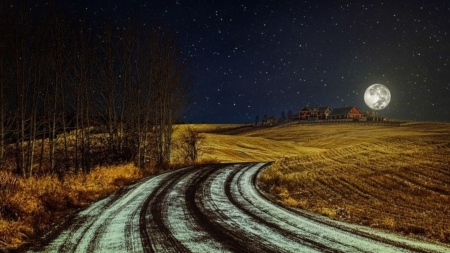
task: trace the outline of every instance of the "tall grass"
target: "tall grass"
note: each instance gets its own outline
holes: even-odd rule
[[[27,242],[38,235],[50,229],[53,223],[60,221],[62,217],[66,216],[69,212],[85,206],[115,191],[121,187],[143,177],[143,171],[131,164],[126,165],[103,167],[97,167],[87,174],[82,173],[76,174],[69,174],[60,179],[55,175],[49,175],[40,177],[22,178],[16,176],[8,172],[0,171],[0,248],[16,248]]]

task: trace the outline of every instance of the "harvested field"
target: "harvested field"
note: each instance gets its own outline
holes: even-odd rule
[[[260,175],[260,184],[263,189],[287,205],[319,213],[335,219],[391,230],[404,234],[423,237],[443,242],[450,243],[450,160],[450,125],[438,123],[414,123],[401,126],[341,125],[294,125],[249,131],[234,135],[206,134],[211,151],[205,155],[224,161],[275,160],[274,164]]]
[[[299,144],[324,149],[318,152],[306,152],[293,157],[279,159],[268,169],[261,174],[260,180],[262,187],[288,205],[320,213],[333,218],[391,230],[410,235],[422,236],[443,242],[450,242],[450,159],[450,126],[445,124],[420,124],[401,127],[370,127],[332,126],[320,126],[311,128],[297,127],[298,134],[304,136],[298,140]],[[261,135],[271,139],[285,139],[285,134],[268,131]],[[295,128],[288,128],[288,132],[295,133]]]

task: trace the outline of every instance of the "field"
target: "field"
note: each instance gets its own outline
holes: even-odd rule
[[[268,128],[247,127],[239,131],[227,131],[221,130],[205,133],[207,150],[203,157],[213,158],[223,161],[275,161],[272,166],[261,174],[259,182],[261,187],[284,204],[315,212],[332,218],[398,232],[404,234],[450,243],[450,125],[438,123],[412,123],[400,126],[379,126],[343,124],[339,125],[296,125]]]
[[[400,126],[380,126],[345,124],[331,125],[295,125],[270,127],[258,127],[247,125],[215,125],[199,124],[190,126],[202,133],[204,138],[201,142],[200,159],[204,162],[232,162],[271,161],[275,162],[259,178],[260,187],[283,204],[322,214],[331,218],[376,227],[446,243],[450,243],[450,147],[450,124],[438,123],[412,123]],[[15,248],[34,239],[47,231],[69,213],[111,193],[130,183],[154,172],[141,170],[130,164],[95,168],[88,174],[68,174],[62,179],[50,174],[39,177],[22,178],[5,171],[0,171],[0,248]],[[175,139],[187,125],[176,126]]]

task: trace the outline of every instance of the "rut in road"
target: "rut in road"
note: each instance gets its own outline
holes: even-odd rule
[[[210,234],[210,236],[223,243],[227,249],[233,252],[278,252],[276,248],[272,247],[271,245],[267,245],[251,235],[244,237],[242,236],[242,231],[237,230],[237,226],[224,226],[229,218],[214,204],[215,210],[209,210],[207,206],[213,202],[210,187],[211,179],[215,177],[219,171],[216,170],[206,173],[193,182],[193,184],[189,185],[186,192],[186,204],[195,216],[196,221]],[[235,172],[241,169],[246,165],[241,165],[241,166],[234,168]]]
[[[446,245],[435,244],[411,239],[369,228],[335,221],[298,210],[284,208],[270,200],[258,190],[255,184],[258,174],[268,164],[264,163],[240,163],[238,164],[221,164],[194,166],[161,174],[157,176],[143,180],[116,193],[107,198],[95,203],[78,214],[69,226],[54,239],[41,248],[33,251],[54,252],[233,252],[450,252],[450,248]]]

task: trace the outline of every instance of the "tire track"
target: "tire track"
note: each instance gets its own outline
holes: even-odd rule
[[[103,205],[97,205],[95,204],[85,212],[81,212],[82,216],[78,219],[82,221],[77,223],[77,224],[67,236],[64,242],[58,250],[58,252],[75,252],[79,250],[81,246],[86,245],[89,252],[92,252],[95,247],[95,243],[99,240],[96,239],[100,234],[98,230],[104,231],[103,222],[101,221],[109,221],[108,217],[115,216],[122,208],[116,209],[115,206],[118,200],[125,198],[131,188],[124,188],[104,200],[105,204]],[[103,212],[103,210],[113,210],[108,212],[108,216],[104,215],[101,218],[97,215]],[[138,183],[136,187],[142,183]],[[75,237],[75,243],[73,240]],[[101,203],[102,201],[96,203]]]
[[[259,165],[248,168],[235,178],[231,185],[233,194],[240,197],[235,197],[240,204],[238,204],[245,207],[249,212],[259,216],[261,220],[271,223],[273,227],[280,227],[279,233],[289,234],[294,240],[304,245],[308,245],[322,252],[373,252],[369,249],[366,249],[354,243],[350,243],[352,240],[351,235],[346,235],[344,231],[340,231],[333,228],[325,227],[309,219],[302,217],[298,217],[282,207],[275,204],[264,197],[255,187],[257,173],[253,172],[255,167],[260,171],[264,166]],[[343,240],[339,237],[347,238],[349,240]],[[296,252],[295,250],[290,252]]]
[[[197,170],[181,180],[174,188],[165,201],[171,205],[165,205],[164,211],[168,216],[164,218],[167,225],[171,230],[174,237],[187,247],[192,252],[233,252],[224,246],[223,240],[218,239],[211,235],[211,227],[199,225],[206,219],[198,219],[198,213],[195,212],[196,208],[195,200],[195,185],[204,178],[206,173],[209,176],[217,171],[217,166],[212,166],[201,170]],[[189,188],[194,188],[191,192]]]
[[[126,228],[133,224],[138,224],[139,220],[132,214],[141,208],[145,198],[160,186],[166,180],[164,179],[179,171],[173,171],[150,178],[144,179],[115,193],[108,197],[93,204],[76,215],[73,223],[68,225],[55,239],[50,242],[44,243],[44,252],[109,252],[113,251],[130,252],[142,252],[141,240],[139,230],[132,233]],[[99,227],[103,232],[103,234],[97,233]],[[99,236],[91,236],[96,233]]]
[[[233,194],[231,190],[231,186],[234,180],[238,182],[244,180],[242,171],[235,171],[231,173],[226,181],[225,191],[232,204],[241,210],[246,214],[254,219],[258,222],[275,230],[279,233],[285,237],[295,240],[304,245],[315,249],[324,252],[344,252],[339,250],[329,247],[325,244],[319,243],[311,239],[304,237],[297,233],[292,232],[287,230],[278,224],[273,222],[269,222],[266,216],[259,213],[245,205],[248,204],[252,205],[250,201],[244,197],[244,191],[246,190],[238,186],[237,192]],[[245,204],[239,202],[237,195],[242,197],[244,201],[249,201]],[[249,166],[245,169],[248,170]]]
[[[228,166],[223,168],[210,176],[207,175],[194,184],[190,186],[190,201],[187,203],[193,203],[192,198],[195,191],[195,206],[191,206],[195,211],[197,218],[210,233],[215,238],[223,243],[225,247],[233,252],[281,252],[279,248],[275,247],[269,243],[263,241],[261,236],[251,233],[244,229],[238,221],[238,215],[242,218],[239,214],[234,212],[233,217],[228,212],[236,208],[231,203],[227,203],[229,208],[224,209],[217,204],[217,200],[227,200],[223,190],[223,196],[216,195],[211,191],[212,187],[216,188],[224,188],[223,182],[218,185],[213,184],[213,180],[218,176],[228,172],[239,171],[247,165],[240,165],[235,167]],[[243,219],[248,219],[248,216]]]
[[[233,252],[322,252],[302,243],[287,237],[265,223],[261,223],[261,220],[255,219],[241,210],[232,203],[226,193],[226,185],[227,179],[233,179],[236,172],[237,174],[254,164],[247,164],[235,170],[229,168],[223,171],[214,178],[209,179],[203,186],[202,199],[203,205],[206,213],[208,213],[209,219],[215,220],[238,240],[244,243],[244,248]]]
[[[163,212],[162,214],[163,201],[168,193],[182,177],[186,176],[188,173],[193,171],[194,167],[192,167],[176,174],[174,177],[170,177],[151,194],[144,202],[140,214],[140,230],[144,252],[153,252],[157,253],[162,252],[190,252],[187,248],[176,240],[171,233],[170,230],[163,221]]]
[[[204,172],[197,177],[187,188],[185,197],[187,209],[193,214],[193,218],[197,224],[205,230],[211,237],[220,242],[223,246],[223,248],[229,251],[236,252],[240,250],[248,252],[249,246],[231,234],[235,231],[229,231],[219,222],[211,217],[205,209],[204,205],[201,200],[201,198],[211,195],[203,195],[204,191],[200,191],[205,182],[211,179],[213,175],[217,174],[217,169],[221,167],[215,167]]]

